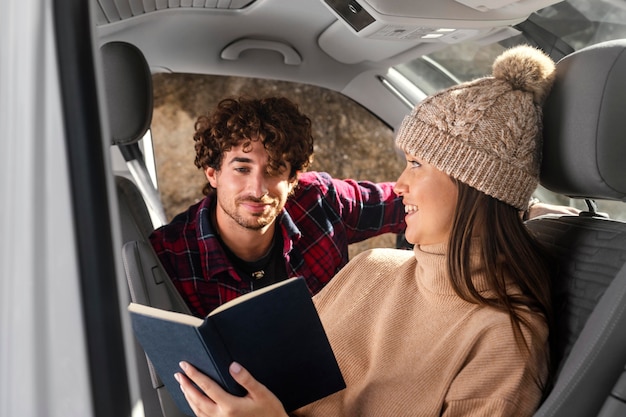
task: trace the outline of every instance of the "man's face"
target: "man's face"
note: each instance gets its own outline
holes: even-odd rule
[[[206,168],[205,173],[209,182],[217,191],[217,204],[216,215],[218,226],[222,232],[225,228],[240,227],[252,230],[262,230],[270,227],[284,206],[294,184],[289,180],[290,166],[286,161],[285,166],[280,172],[270,173],[268,163],[268,155],[262,144],[258,141],[252,141],[249,153],[244,151],[240,145],[225,153],[220,170]]]

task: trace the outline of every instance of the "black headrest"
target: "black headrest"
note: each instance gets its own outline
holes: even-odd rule
[[[142,52],[136,46],[123,42],[110,42],[101,47],[103,63],[106,97],[112,137],[112,143],[116,145],[123,145],[136,142],[142,138],[148,129],[152,120],[153,98],[151,72]]]
[[[557,63],[556,81],[544,107],[544,150],[540,181],[543,186],[554,192],[576,198],[606,199],[626,201],[626,39],[601,43],[580,50],[564,58]]]

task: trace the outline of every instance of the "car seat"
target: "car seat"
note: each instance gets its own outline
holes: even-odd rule
[[[596,211],[594,199],[626,201],[626,50],[626,40],[598,44],[573,53],[558,62],[555,83],[544,107],[544,145],[540,182],[548,190],[574,198],[586,198],[589,209],[578,216],[545,216],[527,221],[528,228],[557,256],[558,271],[554,285],[558,345],[556,353],[560,358],[554,386],[534,417],[589,417],[593,416],[612,417],[626,416],[626,225],[624,221],[610,219]]]
[[[110,42],[101,47],[109,122],[113,146],[119,147],[138,183],[143,184],[144,192],[131,179],[117,175],[115,179],[122,234],[122,255],[131,301],[173,311],[190,312],[161,265],[148,239],[154,228],[146,200],[154,207],[160,206],[155,190],[150,190],[144,162],[138,143],[142,139],[150,125],[152,114],[152,82],[149,67],[141,51],[133,45],[122,42]],[[177,408],[138,342],[135,340],[135,348],[141,397],[145,415],[149,417],[176,417],[185,416]]]

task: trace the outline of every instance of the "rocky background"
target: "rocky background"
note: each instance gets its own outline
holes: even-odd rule
[[[393,145],[393,131],[358,105],[338,93],[308,85],[245,78],[172,74],[156,74],[153,79],[154,93],[154,112],[151,126],[155,152],[159,185],[167,217],[171,218],[202,198],[201,190],[205,182],[204,174],[194,166],[193,127],[197,116],[211,112],[218,102],[225,97],[251,96],[256,97],[271,96],[285,96],[299,105],[301,111],[311,117],[315,142],[314,161],[309,170],[325,171],[337,178],[367,179],[377,182],[395,180],[403,168],[403,162]],[[373,247],[395,247],[395,235],[385,235],[350,246],[351,257],[363,250]]]

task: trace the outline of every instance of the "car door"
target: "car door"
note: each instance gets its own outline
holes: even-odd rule
[[[128,327],[120,308],[120,265],[113,251],[115,213],[110,210],[113,193],[101,120],[102,107],[91,36],[92,25],[88,3],[81,0],[57,1],[3,1],[0,17],[0,132],[0,171],[0,341],[0,416],[122,416],[131,414],[131,388],[127,374],[128,360],[122,336]]]

